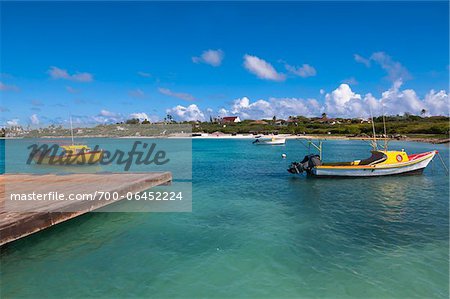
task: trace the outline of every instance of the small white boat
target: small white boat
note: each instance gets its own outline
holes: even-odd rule
[[[265,138],[257,137],[257,138],[254,142],[253,140],[253,144],[260,145],[283,145],[286,143],[286,139],[284,138],[278,138],[274,137],[270,138]]]

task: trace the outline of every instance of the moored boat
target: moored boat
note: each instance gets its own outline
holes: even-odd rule
[[[37,164],[60,165],[90,165],[99,163],[102,159],[104,154],[103,150],[92,150],[86,145],[74,145],[74,139],[72,122],[72,118],[70,116],[71,145],[64,145],[58,146],[56,144],[50,147],[46,146],[37,149],[31,153],[33,159]],[[63,150],[58,154],[59,149]]]
[[[373,150],[371,157],[363,160],[358,160],[347,162],[323,163],[318,155],[308,155],[300,162],[293,162],[288,170],[290,172],[296,174],[304,172],[311,176],[320,177],[369,177],[395,175],[412,174],[421,174],[425,168],[438,152],[435,150],[427,152],[409,155],[404,151]]]
[[[398,151],[388,150],[388,141],[386,131],[386,125],[383,115],[384,137],[384,145],[380,151],[378,148],[378,144],[375,132],[375,126],[372,119],[373,139],[371,139],[372,151],[372,155],[366,159],[347,162],[340,162],[326,163],[322,162],[322,141],[318,146],[309,140],[309,145],[311,145],[319,151],[319,155],[308,155],[300,162],[292,162],[288,170],[290,173],[297,174],[304,172],[311,176],[318,177],[371,177],[395,175],[416,174],[421,174],[434,157],[438,152],[437,150],[421,153],[408,155],[404,150]]]
[[[284,145],[286,141],[286,139],[284,138],[276,138],[278,137],[267,138],[257,137],[256,140],[253,141],[253,144],[260,145]]]
[[[84,145],[68,145],[66,146],[59,146],[63,151],[59,154],[50,153],[50,151],[45,151],[37,152],[33,154],[33,159],[37,164],[60,165],[84,165],[95,164],[101,161],[103,157],[104,152],[101,150],[92,151],[88,146]]]

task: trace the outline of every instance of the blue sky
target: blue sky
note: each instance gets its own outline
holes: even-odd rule
[[[69,3],[1,2],[1,124],[42,124],[50,122],[64,122],[71,114],[81,122],[112,122],[136,116],[157,120],[169,113],[179,120],[209,119],[209,115],[237,115],[246,118],[296,115],[317,115],[324,111],[333,116],[367,117],[369,105],[376,113],[383,111],[390,113],[417,112],[425,108],[428,114],[448,114],[448,81],[449,61],[448,2],[399,2],[395,3],[365,2],[291,2],[281,3],[259,2],[210,3],[168,2],[99,2]]]

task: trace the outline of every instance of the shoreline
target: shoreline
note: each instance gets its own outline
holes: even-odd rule
[[[177,139],[214,139],[218,140],[223,139],[254,139],[256,135],[246,134],[239,134],[235,135],[227,134],[217,134],[198,136],[194,136],[183,134],[175,134],[168,136],[92,136],[77,136],[77,138],[108,138],[131,139],[156,139],[160,138]],[[296,139],[311,139],[334,140],[370,140],[373,138],[367,137],[362,137],[327,135],[302,135],[280,134],[275,136],[275,138]],[[390,141],[399,141],[418,142],[436,144],[450,144],[450,138],[420,137],[411,137],[407,136],[399,139],[393,138],[387,139]],[[69,136],[43,136],[41,137],[0,137],[0,139],[7,140],[36,138],[49,139],[66,139],[71,137]],[[263,137],[270,137],[273,135],[259,135]]]
[[[365,138],[361,137],[341,136],[325,135],[285,135],[281,134],[275,136],[276,138],[295,139],[311,139],[334,140],[372,140],[372,138],[368,137]],[[389,141],[399,141],[418,142],[436,144],[450,144],[450,138],[435,138],[405,137],[400,139],[392,138],[388,138]],[[181,138],[204,139],[252,139],[256,136],[250,135],[241,135],[231,136],[229,133],[228,135],[212,136],[206,136],[184,137],[171,137],[174,138]],[[269,137],[269,135],[261,135],[264,136]]]

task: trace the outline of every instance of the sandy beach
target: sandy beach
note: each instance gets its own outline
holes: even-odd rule
[[[334,135],[294,135],[290,134],[268,135],[236,134],[238,135],[224,134],[206,134],[199,136],[188,136],[179,134],[181,135],[171,136],[168,138],[181,138],[204,139],[253,139],[257,136],[260,136],[268,138],[270,137],[290,139],[310,139],[333,140],[368,140],[373,139],[369,137],[363,138],[365,137],[338,136]],[[409,141],[430,143],[437,144],[448,144],[450,140],[449,138],[425,138],[407,137],[403,137],[399,139],[392,138],[388,140],[405,141]]]

